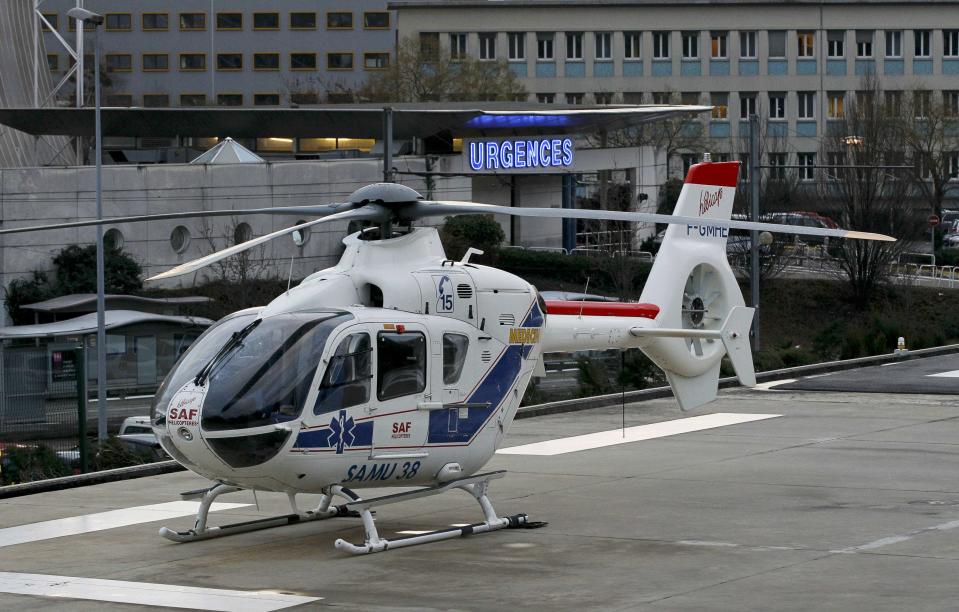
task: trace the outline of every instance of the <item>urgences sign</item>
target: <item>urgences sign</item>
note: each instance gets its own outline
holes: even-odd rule
[[[463,154],[470,170],[474,172],[495,172],[499,171],[518,172],[568,172],[573,167],[575,151],[574,141],[567,137],[537,137],[518,139],[473,139],[464,141]]]

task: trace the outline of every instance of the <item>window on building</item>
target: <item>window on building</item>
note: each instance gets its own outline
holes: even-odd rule
[[[479,47],[480,45],[479,56],[480,60],[496,60],[496,33],[479,33]]]
[[[537,34],[537,59],[540,61],[552,61],[554,58],[554,51],[553,47],[554,39],[554,33],[541,32]]]
[[[740,118],[744,120],[748,120],[750,116],[758,114],[757,107],[757,97],[755,93],[740,93]]]
[[[206,29],[206,13],[179,13],[179,29],[182,31],[201,31]]]
[[[450,59],[454,61],[459,61],[465,59],[467,56],[467,33],[449,33],[449,41]]]
[[[686,92],[681,92],[680,97],[680,103],[683,105],[699,105],[701,101],[701,93],[697,91],[688,91]]]
[[[164,108],[170,106],[169,95],[167,94],[143,94],[143,106],[149,108]]]
[[[439,33],[435,32],[423,32],[419,34],[420,52],[425,61],[435,61],[438,59],[440,46],[439,41]]]
[[[568,32],[565,34],[566,46],[566,60],[571,61],[581,61],[583,58],[583,33],[579,32]]]
[[[696,164],[699,156],[697,154],[689,153],[682,153],[680,157],[682,164],[682,172],[684,176],[687,175],[692,165]]]
[[[349,52],[337,52],[333,53],[327,53],[327,70],[343,71],[352,70],[354,66],[353,63],[353,53]]]
[[[728,58],[727,42],[728,36],[728,32],[711,32],[711,58],[723,60]]]
[[[58,30],[58,13],[42,13],[43,18],[45,19],[47,23],[41,22],[42,30],[44,32],[49,32],[54,30]],[[48,22],[50,26],[47,25]]]
[[[364,54],[364,70],[382,70],[389,67],[390,59],[390,52],[368,52]]]
[[[875,100],[872,91],[856,91],[855,95],[856,105],[861,111],[862,116],[869,117],[873,115],[873,112]]]
[[[613,103],[613,94],[610,92],[597,92],[593,94],[595,103],[598,105],[609,105]]]
[[[243,69],[243,55],[240,53],[217,53],[217,70],[222,71],[238,71]]]
[[[798,153],[798,160],[800,167],[800,180],[806,181],[810,181],[814,179],[816,153]]]
[[[658,105],[667,105],[672,103],[673,96],[671,92],[653,92],[652,95],[653,100],[653,104]]]
[[[346,11],[332,11],[327,13],[327,29],[353,29],[353,16],[352,12]]]
[[[784,93],[769,93],[769,119],[786,119],[786,97]]]
[[[255,12],[253,15],[253,30],[278,30],[280,26],[279,13],[273,12]]]
[[[943,91],[943,99],[944,115],[951,117],[959,117],[959,91],[952,90],[952,91]]]
[[[243,106],[243,94],[235,93],[217,94],[217,106]]]
[[[949,156],[949,176],[950,180],[959,180],[959,151],[952,151]]]
[[[666,31],[653,32],[653,59],[670,59],[670,37],[671,33]]]
[[[543,104],[550,104],[554,103],[555,99],[555,93],[537,93],[536,96],[537,102]]]
[[[800,58],[810,58],[815,57],[815,36],[813,32],[803,31],[799,31],[797,34],[797,56]]]
[[[216,13],[216,30],[242,30],[243,26],[243,13],[234,13]]]
[[[582,105],[584,100],[584,93],[567,93],[565,97],[566,97],[566,104],[573,105]]]
[[[132,15],[128,13],[107,13],[105,16],[105,29],[108,31],[128,31],[132,30]]]
[[[769,172],[769,178],[773,180],[785,180],[785,168],[787,161],[787,153],[769,153],[768,158]]]
[[[857,58],[873,58],[873,41],[874,31],[870,30],[856,30],[856,42]]]
[[[839,30],[831,30],[827,32],[827,53],[829,58],[838,59],[844,57],[845,53],[844,47],[845,39],[845,31]]]
[[[68,17],[68,28],[70,32],[76,32],[76,20],[72,17]],[[93,31],[94,27],[94,24],[90,22],[84,22],[84,31]]]
[[[772,30],[768,32],[768,54],[770,58],[786,58],[786,32],[779,30]]]
[[[641,59],[641,32],[624,32],[624,59],[633,60]]]
[[[743,31],[739,33],[740,45],[740,58],[745,59],[755,59],[757,55],[756,32],[752,31]]]
[[[419,393],[426,389],[427,377],[427,350],[425,336],[421,333],[408,331],[401,334],[393,332],[380,332],[377,336],[377,371],[382,374],[377,377],[377,399],[384,400]]]
[[[206,70],[206,54],[202,53],[181,53],[179,56],[179,69],[182,71],[201,71]]]
[[[595,46],[595,60],[608,60],[612,58],[612,33],[608,32],[598,32],[594,34]]]
[[[840,119],[844,117],[844,112],[845,92],[829,92],[827,95],[827,117],[830,119]]]
[[[631,104],[636,105],[644,103],[644,96],[643,92],[624,92],[623,97],[623,102],[626,104]]]
[[[931,92],[927,90],[915,90],[913,93],[913,104],[915,116],[917,118],[926,118],[930,116],[931,104]]]
[[[155,71],[167,71],[169,68],[169,56],[165,53],[144,53],[142,56],[142,70],[146,72]]]
[[[304,105],[319,104],[319,95],[315,92],[292,92],[290,95],[290,103],[297,105]]]
[[[55,72],[59,70],[59,55],[54,53],[46,55],[47,59],[48,67],[48,71]]]
[[[315,30],[317,27],[317,18],[315,12],[291,12],[289,17],[290,19],[290,30]]]
[[[951,58],[959,57],[959,30],[943,30],[943,53],[944,57]]]
[[[902,31],[885,31],[885,57],[890,58],[897,58],[902,57]]]
[[[271,71],[279,70],[280,66],[280,58],[279,53],[255,53],[253,56],[253,69],[260,71]]]
[[[507,34],[508,42],[508,59],[511,61],[520,61],[526,59],[525,45],[526,37],[526,32],[511,32]]]
[[[914,30],[914,56],[917,58],[927,58],[931,56],[931,30]]]
[[[205,94],[180,94],[180,106],[187,107],[197,107],[206,105],[206,98]]]
[[[895,117],[901,113],[902,105],[902,92],[894,90],[886,90],[884,93],[884,101],[885,111],[887,115]]]
[[[710,94],[711,101],[710,102],[713,107],[711,117],[714,120],[728,120],[728,92],[714,92]]]
[[[749,181],[749,173],[750,155],[747,153],[742,153],[739,155],[740,165],[740,181]]]
[[[143,31],[165,31],[169,29],[169,17],[167,13],[143,13],[141,17],[141,26]]]
[[[301,70],[316,70],[317,66],[316,53],[290,53],[290,69],[294,71]]]
[[[838,176],[842,169],[842,166],[846,166],[845,154],[842,152],[827,152],[828,178],[832,180],[838,180]]]
[[[129,54],[116,54],[110,53],[105,55],[106,72],[128,72],[132,70],[132,56]]]
[[[133,97],[131,94],[117,93],[106,94],[104,105],[108,107],[128,107],[133,106]]]
[[[253,95],[254,106],[276,106],[280,104],[280,97],[278,93],[262,93]]]
[[[797,92],[798,112],[799,119],[815,119],[815,92]]]
[[[390,29],[390,13],[385,11],[364,12],[364,29]]]
[[[682,37],[682,58],[692,60],[699,58],[699,36],[698,32],[683,32]]]

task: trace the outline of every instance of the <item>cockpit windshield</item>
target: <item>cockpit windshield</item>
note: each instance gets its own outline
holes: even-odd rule
[[[208,375],[208,391],[203,404],[201,423],[205,430],[223,430],[255,427],[288,421],[297,418],[302,410],[330,332],[336,327],[353,316],[345,313],[286,313],[265,319],[238,342],[215,360]]]

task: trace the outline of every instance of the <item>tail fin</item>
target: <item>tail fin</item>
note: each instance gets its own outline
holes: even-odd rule
[[[748,345],[748,331],[753,311],[744,307],[744,300],[727,259],[726,248],[728,229],[710,224],[710,220],[730,219],[739,172],[739,162],[703,163],[690,167],[673,215],[701,218],[698,224],[669,225],[641,298],[642,302],[656,304],[661,308],[657,321],[659,328],[714,332],[710,334],[692,334],[688,337],[648,337],[640,347],[665,372],[682,409],[689,410],[714,399],[717,393],[720,364],[723,354],[728,354],[743,385],[755,385],[751,352]]]

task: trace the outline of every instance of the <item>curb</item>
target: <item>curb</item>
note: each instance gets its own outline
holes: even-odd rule
[[[905,361],[955,353],[959,353],[959,344],[917,350],[899,354],[890,354],[827,362],[760,372],[756,374],[757,382],[766,382],[786,378],[795,378],[899,361]],[[627,392],[558,401],[522,407],[518,411],[514,419],[519,419],[584,410],[619,404],[624,401],[631,403],[673,396],[670,386],[663,386]],[[737,377],[719,378],[719,388],[725,388],[740,386]]]
[[[153,463],[0,487],[0,499],[5,499],[84,486],[184,471],[183,467],[173,460]],[[902,354],[893,354],[867,357],[787,368],[757,373],[757,382],[765,382],[797,376],[806,376],[898,361],[905,361],[946,354],[959,353],[959,344],[912,351]],[[670,387],[666,386],[628,392],[559,401],[523,407],[518,410],[515,419],[520,419],[585,410],[618,404],[624,400],[631,403],[673,396]],[[719,388],[725,388],[740,386],[736,377],[726,377],[719,380]]]

